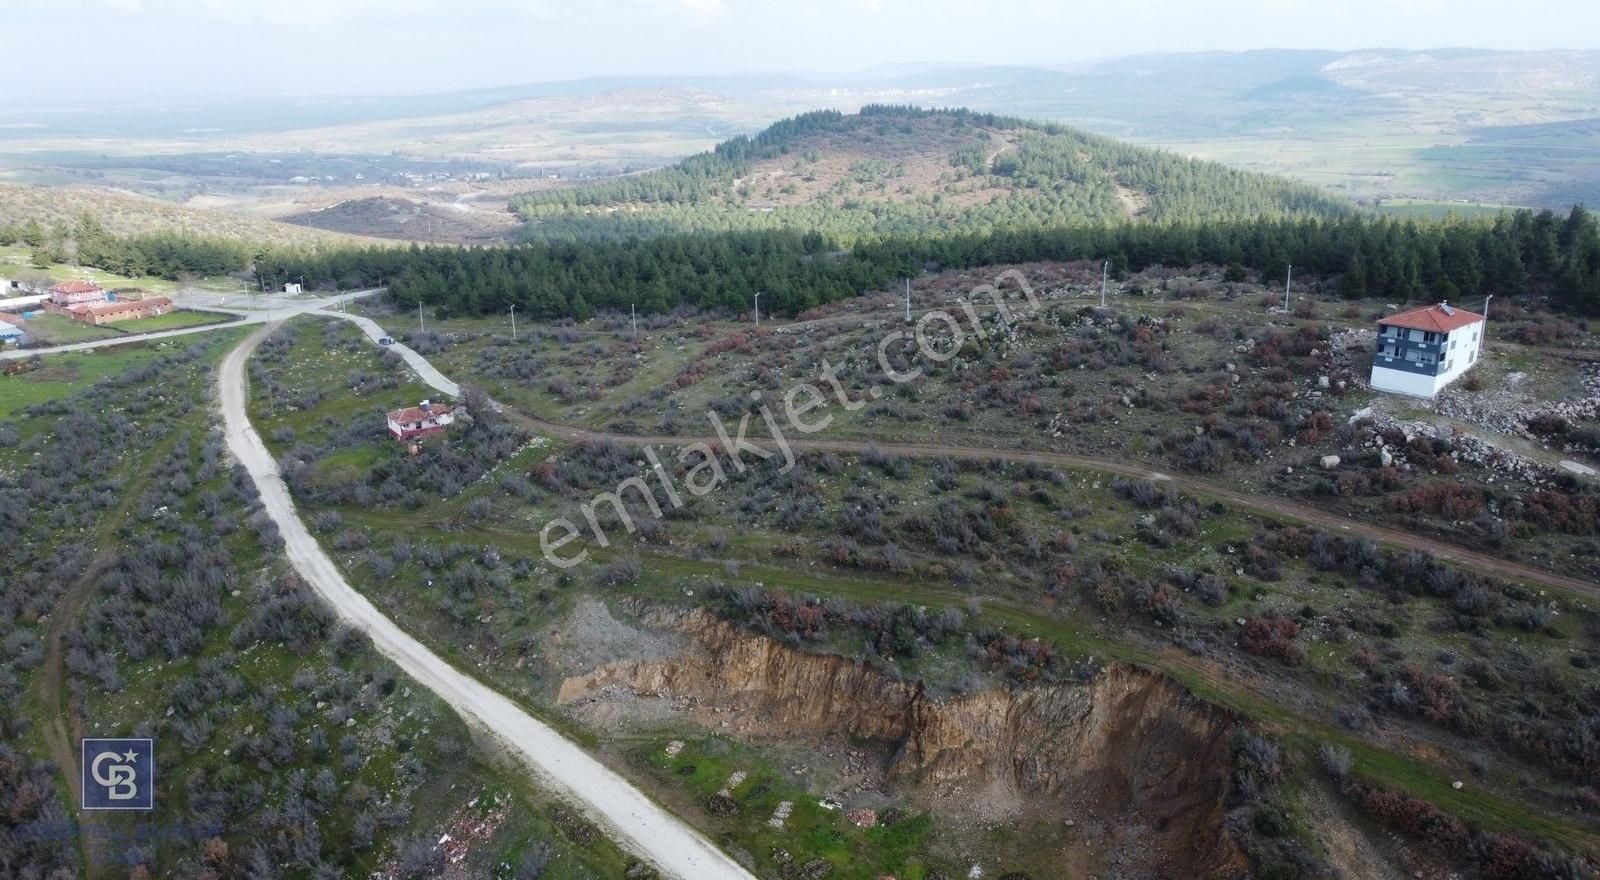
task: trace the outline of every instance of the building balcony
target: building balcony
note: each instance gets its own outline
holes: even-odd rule
[[[1418,361],[1409,360],[1402,354],[1393,356],[1385,355],[1381,351],[1373,356],[1372,366],[1397,370],[1420,375],[1435,376],[1447,371],[1448,362],[1423,363]]]

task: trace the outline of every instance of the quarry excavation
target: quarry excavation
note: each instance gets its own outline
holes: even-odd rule
[[[929,696],[920,683],[892,678],[848,657],[799,650],[699,613],[659,614],[646,617],[646,624],[687,634],[693,650],[666,659],[615,662],[562,681],[556,703],[572,708],[616,694],[616,690],[685,703],[687,716],[743,739],[800,743],[831,740],[877,745],[884,781],[936,809],[957,814],[977,808],[976,800],[1008,805],[1035,818],[1044,812],[1108,830],[1136,825],[1146,839],[1143,868],[1162,875],[1193,870],[1193,876],[1221,875],[1242,865],[1242,856],[1222,827],[1232,762],[1227,741],[1240,721],[1228,712],[1194,697],[1158,673],[1122,664],[1107,666],[1086,683],[992,690],[942,697]]]

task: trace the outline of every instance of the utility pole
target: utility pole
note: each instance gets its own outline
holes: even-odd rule
[[[510,305],[510,313],[512,337],[514,342],[517,340],[517,335],[515,317],[515,304]]]
[[[418,308],[419,316],[420,332],[424,333],[426,332],[425,319],[423,311],[423,304],[419,298]]]
[[[1102,308],[1106,306],[1106,297],[1109,265],[1109,261],[1104,262],[1103,267],[1100,304]]]
[[[905,319],[907,323],[911,323],[912,319],[911,300],[911,286],[909,276],[905,280]]]
[[[754,312],[755,326],[758,330],[760,325],[759,301],[760,292],[754,293]]]
[[[1284,302],[1283,307],[1286,312],[1290,310],[1290,287],[1292,279],[1292,264],[1288,266],[1286,274],[1286,279],[1284,295]]]
[[[630,304],[630,312],[632,323],[632,334],[634,339],[637,340],[638,336],[637,324],[636,305],[634,304]]]

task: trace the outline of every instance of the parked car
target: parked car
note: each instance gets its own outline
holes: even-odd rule
[[[393,344],[394,342],[393,338],[388,336],[382,336],[378,341],[379,344],[383,346],[388,346]]]

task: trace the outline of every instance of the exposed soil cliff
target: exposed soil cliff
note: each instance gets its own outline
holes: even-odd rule
[[[1222,829],[1223,803],[1231,767],[1227,738],[1236,721],[1227,711],[1197,699],[1160,674],[1130,666],[1110,666],[1090,683],[989,691],[944,699],[929,697],[918,683],[899,680],[844,657],[798,650],[699,613],[663,620],[692,636],[699,649],[671,659],[618,662],[564,681],[558,698],[564,704],[617,687],[646,696],[669,696],[718,706],[736,734],[755,737],[815,740],[837,735],[883,742],[893,753],[885,775],[936,803],[950,792],[1009,790],[1031,806],[1053,801],[1055,806],[1139,825],[1153,860],[1198,877],[1240,866],[1242,857]]]

